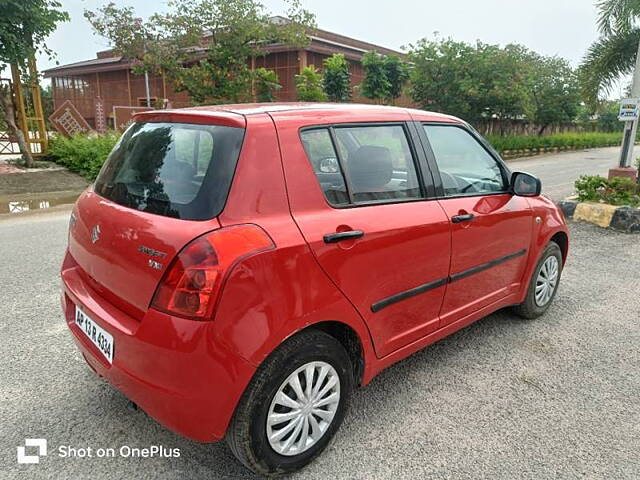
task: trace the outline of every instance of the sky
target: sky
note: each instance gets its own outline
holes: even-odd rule
[[[422,38],[433,38],[435,31],[441,37],[450,37],[456,40],[471,42],[478,40],[493,44],[520,43],[541,54],[562,56],[577,66],[589,46],[597,37],[595,0],[421,0],[302,0],[303,6],[317,15],[317,27],[394,49],[409,45]],[[38,64],[40,70],[63,64],[94,58],[96,52],[110,47],[105,39],[95,36],[82,14],[85,9],[93,10],[105,4],[109,0],[61,0],[64,8],[71,15],[71,21],[60,25],[49,41],[49,45],[57,54],[56,60],[39,57]],[[118,6],[133,6],[139,16],[146,17],[157,11],[167,10],[166,0],[113,0]],[[261,0],[272,14],[284,14],[286,4],[281,0]]]

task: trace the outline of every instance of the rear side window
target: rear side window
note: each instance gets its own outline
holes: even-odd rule
[[[195,220],[209,219],[218,215],[224,206],[242,144],[244,129],[224,126],[171,123],[134,123],[123,135],[109,156],[96,180],[94,188],[96,193],[118,204],[145,212],[182,219]]]
[[[335,135],[333,139],[328,128],[322,128],[302,131],[301,136],[306,151],[327,200],[334,206],[346,206],[353,204],[406,201],[422,197],[414,160],[404,128],[400,125],[337,127],[333,129]]]

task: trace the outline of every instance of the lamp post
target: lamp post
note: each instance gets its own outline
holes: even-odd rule
[[[151,107],[150,91],[149,80],[148,71],[147,73],[146,68],[144,73],[145,79],[146,100],[147,107]]]
[[[149,81],[149,77],[146,65],[145,68],[144,74],[145,84],[146,106],[151,108],[150,86]],[[139,28],[143,29],[143,55],[146,55],[146,32],[143,27],[143,19],[139,17],[135,19],[136,24]]]

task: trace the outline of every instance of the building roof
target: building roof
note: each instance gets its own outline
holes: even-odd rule
[[[404,53],[384,47],[320,29],[315,29],[309,34],[310,42],[305,50],[323,54],[331,54],[337,52],[343,53],[348,58],[352,60],[360,60],[363,54],[372,50],[382,54],[404,56]],[[79,75],[105,71],[120,70],[130,67],[131,61],[115,55],[112,50],[97,52],[97,58],[54,67],[43,71],[45,78],[61,76]],[[270,45],[267,49],[272,52],[293,50],[291,48],[281,45]],[[286,18],[277,16],[270,19],[275,22],[287,22]]]
[[[43,73],[45,78],[67,75],[78,75],[103,71],[120,70],[129,66],[132,63],[121,56],[111,56],[113,57],[99,58],[77,62],[60,66],[45,70]]]

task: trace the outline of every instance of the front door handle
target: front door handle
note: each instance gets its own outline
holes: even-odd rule
[[[325,243],[329,244],[351,239],[355,239],[364,236],[364,232],[359,230],[350,230],[352,231],[339,232],[331,234],[326,234],[323,238]]]
[[[462,214],[451,217],[451,221],[454,223],[460,223],[470,221],[474,219],[475,218],[474,214]]]

